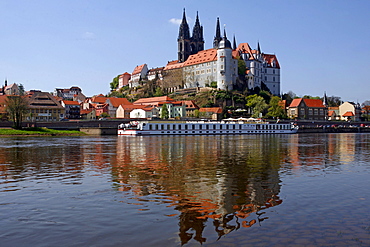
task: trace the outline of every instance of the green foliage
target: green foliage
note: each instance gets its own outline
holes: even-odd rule
[[[246,71],[246,64],[244,60],[243,59],[239,59],[238,62],[238,75],[245,75]]]
[[[259,117],[261,113],[263,114],[265,110],[266,110],[268,106],[265,101],[264,98],[258,95],[251,95],[246,97],[247,101],[247,102],[246,106],[251,108],[253,112],[252,117],[256,117],[255,118]]]
[[[197,109],[195,110],[194,111],[194,117],[199,118],[200,114],[199,110]]]
[[[79,131],[56,130],[44,128],[25,128],[21,130],[17,129],[0,129],[0,135],[44,135],[49,136],[47,135],[56,136],[77,135],[83,135],[85,134]]]
[[[263,97],[266,103],[269,104],[271,97],[271,93],[267,91],[263,90],[262,89],[259,93],[259,96]]]
[[[231,99],[232,97],[232,96],[231,92],[223,90],[219,90],[221,91],[217,91],[216,94],[216,99],[224,99],[222,100]]]
[[[217,82],[216,81],[212,81],[210,85],[210,87],[215,88],[217,88]]]
[[[168,119],[169,117],[169,113],[167,107],[167,105],[165,104],[163,104],[161,110],[161,119]]]
[[[100,114],[99,118],[109,118],[110,116],[108,113],[104,112],[101,114]]]
[[[116,91],[111,91],[107,96],[107,97],[111,97],[124,98],[125,96],[122,92]]]
[[[19,83],[21,84],[18,84],[19,91],[19,95],[23,96],[25,94],[25,90],[23,84]]]
[[[281,102],[281,99],[277,96],[273,96],[270,101],[268,110],[267,117],[280,118],[286,118],[285,110],[282,107],[279,103]]]
[[[28,103],[26,98],[22,96],[17,96],[13,95],[11,96],[7,96],[7,98],[5,101],[6,106],[6,110],[9,114],[10,117],[13,122],[14,126],[14,128],[18,129],[22,129],[22,124],[23,118],[28,112],[29,106],[28,108]]]
[[[110,82],[110,87],[111,91],[116,90],[118,88],[119,84],[119,76],[121,75],[119,75],[114,78],[113,79],[111,83]]]
[[[164,93],[161,87],[157,87],[153,96],[156,97],[164,96]]]

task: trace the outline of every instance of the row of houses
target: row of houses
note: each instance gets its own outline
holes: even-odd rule
[[[361,105],[351,102],[343,102],[340,106],[336,107],[327,107],[326,103],[319,99],[314,99],[298,98],[293,100],[289,106],[285,106],[285,101],[282,101],[282,105],[283,105],[287,112],[287,116],[292,119],[320,120],[330,120],[353,121],[360,121],[361,115],[363,111],[360,106]]]

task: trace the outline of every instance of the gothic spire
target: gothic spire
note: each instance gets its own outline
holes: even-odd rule
[[[258,48],[257,49],[259,54],[261,54],[261,51],[259,41],[258,42]]]
[[[190,33],[188,24],[186,19],[185,8],[184,8],[182,21],[180,25],[179,31],[179,35],[178,39],[189,39],[190,37]]]
[[[203,41],[202,27],[201,26],[199,20],[198,13],[197,11],[196,21],[193,29],[193,33],[192,37],[194,41]]]
[[[218,46],[218,45],[222,38],[221,39],[221,35],[220,26],[219,17],[217,17],[216,32],[216,36],[214,38],[214,48],[216,48],[217,50]]]
[[[237,49],[236,42],[235,35],[234,33],[233,40],[233,45],[232,49],[235,50]]]

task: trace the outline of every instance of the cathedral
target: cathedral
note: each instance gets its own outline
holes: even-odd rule
[[[213,48],[204,50],[203,28],[200,23],[198,12],[191,37],[184,9],[182,21],[179,28],[178,45],[178,60],[177,68],[182,66],[184,85],[185,88],[199,87],[205,87],[210,85],[216,81],[218,89],[227,90],[231,90],[235,87],[238,75],[238,59],[243,59],[246,65],[245,80],[249,89],[252,89],[257,87],[262,88],[263,84],[275,95],[280,95],[280,67],[277,59],[275,55],[262,53],[259,42],[257,49],[253,50],[248,43],[242,43],[237,46],[234,35],[233,44],[228,40],[225,28],[221,37],[220,21],[217,17],[216,26],[216,30],[213,42]]]
[[[280,95],[280,66],[275,54],[266,54],[261,51],[260,44],[257,45],[257,49],[252,49],[248,43],[240,43],[237,47],[234,35],[233,44],[228,40],[225,29],[221,33],[220,21],[217,17],[216,26],[216,30],[213,42],[213,47],[205,50],[204,47],[203,26],[201,25],[198,13],[196,15],[196,19],[191,35],[190,29],[186,19],[185,8],[184,10],[177,40],[178,44],[178,59],[174,61],[170,61],[165,67],[148,70],[146,64],[137,66],[131,76],[129,83],[130,87],[138,86],[139,81],[148,76],[153,70],[160,79],[166,81],[166,88],[173,89],[171,90],[204,87],[217,85],[217,88],[223,90],[232,90],[236,88],[238,77],[243,77],[245,83],[244,87],[250,89],[267,87],[273,95]],[[238,59],[244,60],[246,66],[245,73],[238,71]]]

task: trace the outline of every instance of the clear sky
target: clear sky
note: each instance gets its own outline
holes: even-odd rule
[[[254,50],[259,40],[263,52],[277,55],[281,68],[281,92],[293,91],[299,96],[307,95],[323,96],[325,90],[328,96],[339,96],[345,101],[363,102],[370,99],[370,0],[237,0],[233,1],[199,0],[182,1],[176,0],[159,1],[83,0],[0,0],[0,86],[7,79],[9,83],[22,83],[26,90],[35,89],[52,92],[56,88],[68,88],[79,85],[87,97],[101,93],[106,94],[110,91],[109,84],[114,77],[125,72],[131,73],[135,66],[146,63],[149,68],[165,66],[168,61],[177,59],[177,40],[179,23],[185,7],[189,26],[192,30],[197,10],[204,30],[205,49],[212,48],[217,16],[220,18],[221,26],[226,25],[227,36],[231,41],[234,34],[238,43],[248,42]]]

